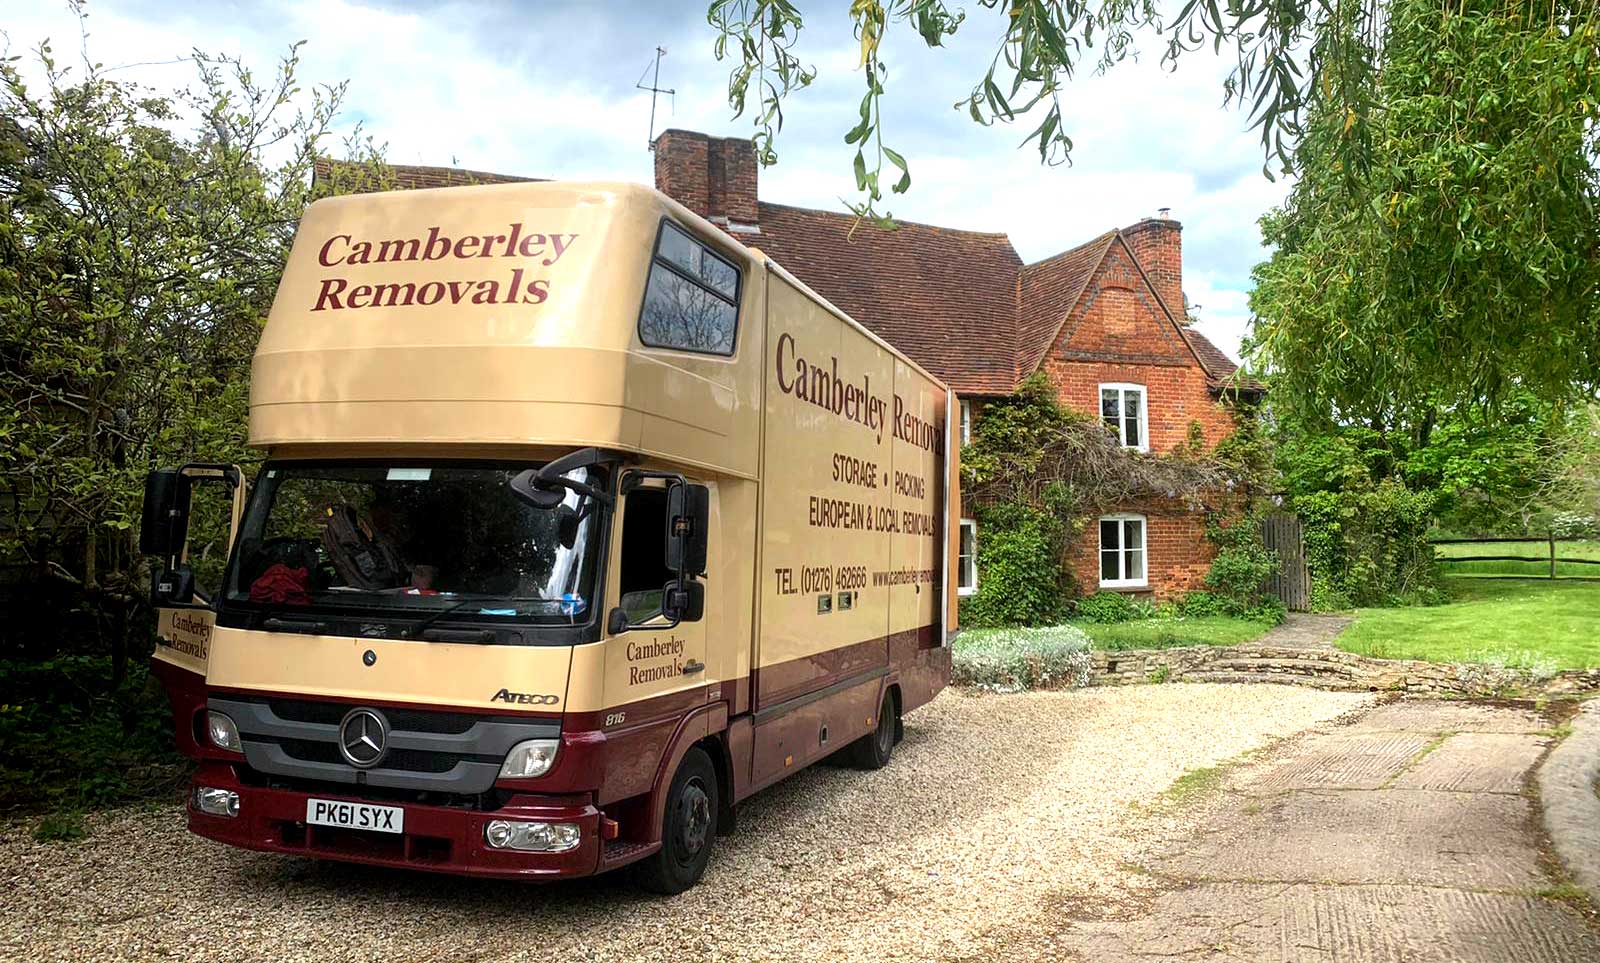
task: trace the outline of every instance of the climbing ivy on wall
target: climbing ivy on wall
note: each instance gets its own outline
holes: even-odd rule
[[[962,623],[974,627],[1047,624],[1065,617],[1076,589],[1069,565],[1075,540],[1083,534],[1086,518],[1131,501],[1153,498],[1175,501],[1192,510],[1223,507],[1223,493],[1241,491],[1247,459],[1239,454],[1220,457],[1191,441],[1164,455],[1124,450],[1099,421],[1062,406],[1048,377],[1037,372],[1010,395],[987,403],[974,421],[972,441],[962,450],[963,488],[982,536],[977,593],[962,603]]]

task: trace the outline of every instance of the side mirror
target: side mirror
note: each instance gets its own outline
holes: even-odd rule
[[[676,483],[668,488],[666,553],[666,568],[682,576],[696,577],[706,574],[709,521],[709,489],[703,485]]]
[[[669,619],[675,622],[689,622],[700,621],[704,615],[705,587],[703,583],[695,581],[673,581],[666,584],[663,592],[662,605],[663,614]]]
[[[174,569],[158,569],[152,578],[151,596],[152,604],[157,607],[165,605],[187,605],[193,602],[195,593],[193,572],[188,565],[180,565]]]
[[[181,551],[186,537],[191,496],[190,481],[177,470],[162,469],[150,471],[146,479],[139,545],[141,553],[170,559]]]

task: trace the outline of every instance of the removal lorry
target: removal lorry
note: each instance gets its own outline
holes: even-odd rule
[[[694,884],[745,797],[835,753],[869,769],[889,762],[905,713],[931,700],[948,681],[956,620],[957,456],[949,389],[763,255],[651,188],[621,184],[528,183],[359,195],[321,200],[306,210],[253,362],[248,441],[265,456],[249,483],[236,465],[194,464],[150,474],[140,544],[160,561],[151,586],[160,621],[154,665],[170,696],[180,746],[198,761],[187,813],[193,833],[249,849],[491,877],[551,880],[635,865],[649,888],[672,893]],[[211,484],[233,497],[226,567],[206,586],[190,527],[193,492]]]

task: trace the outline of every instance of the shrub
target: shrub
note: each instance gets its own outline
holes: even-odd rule
[[[1581,538],[1592,537],[1600,533],[1600,519],[1577,512],[1557,512],[1550,517],[1547,526],[1549,533],[1558,538]]]
[[[1221,610],[1209,613],[1240,617],[1269,616],[1272,621],[1281,621],[1282,605],[1266,592],[1267,581],[1280,569],[1277,553],[1266,548],[1261,535],[1261,512],[1252,510],[1224,525],[1215,517],[1207,522],[1207,538],[1219,548],[1204,580],[1214,599],[1200,604],[1215,605]]]
[[[1230,614],[1228,601],[1221,596],[1207,591],[1191,591],[1177,598],[1173,604],[1175,614],[1187,617],[1225,616]]]
[[[1061,620],[1071,594],[1070,578],[1059,562],[1065,541],[1065,524],[1049,510],[1012,503],[982,507],[978,512],[983,541],[979,559],[978,593],[962,604],[961,621],[971,627],[999,627],[1023,625],[1047,625]]]
[[[1125,622],[1152,617],[1155,612],[1153,605],[1121,593],[1103,591],[1077,600],[1074,605],[1074,613],[1077,618],[1089,622],[1105,624]]]
[[[1086,685],[1092,663],[1090,638],[1081,630],[1069,624],[1041,628],[1019,629],[967,630],[957,637],[952,656],[952,680],[954,684],[996,692],[1014,692],[1032,689]]]
[[[0,810],[12,808],[76,810],[97,808],[137,799],[175,796],[187,773],[187,763],[174,749],[170,711],[160,687],[141,658],[130,665],[125,683],[105,692],[112,671],[109,658],[65,655],[38,664],[0,660]]]
[[[1337,491],[1314,491],[1295,497],[1293,507],[1303,522],[1307,562],[1313,577],[1313,603],[1316,608],[1425,603],[1436,602],[1441,594],[1437,564],[1427,536],[1439,492],[1429,489],[1415,490],[1391,478],[1371,486]]]
[[[46,814],[35,828],[34,839],[40,842],[65,842],[80,839],[88,834],[81,814],[68,810]]]

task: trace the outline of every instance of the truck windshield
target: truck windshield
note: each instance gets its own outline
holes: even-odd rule
[[[531,505],[513,494],[508,482],[528,465],[352,462],[346,464],[273,462],[263,469],[241,527],[239,547],[229,579],[227,603],[282,611],[371,611],[423,619],[450,609],[450,621],[518,620],[568,625],[586,621],[592,601],[598,507],[592,499],[565,488],[562,504],[548,510]],[[599,469],[577,469],[566,477],[597,486],[603,485]]]

